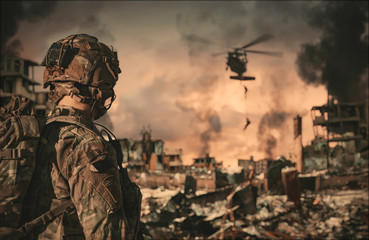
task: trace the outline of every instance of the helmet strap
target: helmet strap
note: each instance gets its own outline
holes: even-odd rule
[[[87,97],[80,94],[80,90],[72,83],[68,82],[70,83],[64,83],[56,84],[54,85],[54,89],[51,90],[49,94],[49,99],[53,101],[57,105],[61,99],[65,96],[69,96],[76,101],[81,103],[90,104],[93,97],[93,95]]]
[[[98,88],[92,87],[90,86],[88,87],[89,91],[91,97],[90,98],[92,101],[90,115],[91,118],[93,118],[93,111],[96,106],[96,103],[100,100],[101,96],[101,92],[99,95],[99,91]],[[99,111],[99,110],[97,106],[97,111]],[[100,98],[99,96],[100,94]]]
[[[108,62],[106,55],[103,59],[104,64],[105,63],[108,70],[113,77],[117,82],[118,78],[117,76],[111,68],[109,64],[109,60]]]
[[[93,118],[93,112],[95,105],[97,101],[98,100],[94,99],[92,105],[91,106],[90,117]]]

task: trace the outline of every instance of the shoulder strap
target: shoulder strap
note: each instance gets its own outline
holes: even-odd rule
[[[57,207],[52,209],[38,217],[30,222],[28,222],[21,226],[18,230],[23,232],[26,234],[28,234],[38,227],[44,226],[48,224],[54,220],[56,218],[61,215],[65,212],[68,212],[75,208],[74,207],[73,202],[69,199]]]
[[[97,125],[103,128],[105,128],[99,132],[101,132],[101,135],[104,131],[108,137],[109,141],[109,142],[114,148],[116,152],[117,156],[117,162],[120,168],[122,168],[123,159],[123,155],[120,143],[119,142],[116,137],[108,128],[101,124],[97,123],[94,123]],[[113,139],[112,137],[113,135]]]
[[[93,129],[89,128],[91,127],[97,130],[92,124],[92,126],[88,126],[87,123],[81,122],[82,121],[77,121],[73,119],[70,119],[66,117],[62,116],[55,116],[57,117],[48,118],[46,122],[47,125],[52,123],[55,122],[60,122],[73,124],[88,130],[93,133],[96,134],[96,133]]]

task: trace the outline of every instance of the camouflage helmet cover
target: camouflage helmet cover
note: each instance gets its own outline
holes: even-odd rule
[[[121,71],[119,67],[119,63],[117,57],[117,53],[112,50],[104,44],[98,41],[98,39],[92,36],[85,34],[78,34],[74,35],[71,35],[52,44],[48,51],[42,64],[46,67],[43,78],[44,89],[55,82],[73,82],[88,86],[109,89],[114,87],[118,79],[118,75]]]

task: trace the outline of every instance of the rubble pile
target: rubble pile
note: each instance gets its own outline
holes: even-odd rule
[[[351,190],[328,190],[319,192],[305,191],[301,194],[301,210],[296,209],[294,203],[288,200],[286,195],[268,195],[264,194],[258,197],[256,205],[256,214],[243,214],[248,211],[238,211],[239,206],[235,206],[233,212],[234,220],[229,214],[229,208],[226,200],[208,201],[197,202],[195,198],[187,196],[178,190],[143,190],[144,196],[142,221],[146,227],[146,239],[216,239],[223,238],[228,239],[234,237],[244,239],[333,239],[339,238],[346,239],[365,239],[369,237],[367,217],[368,217],[368,188]]]
[[[258,202],[258,213],[253,215],[248,215],[246,218],[248,224],[258,226],[258,234],[253,228],[245,229],[248,234],[261,238],[265,238],[265,233],[270,232],[281,232],[295,239],[323,239],[334,239],[338,238],[347,239],[367,239],[369,236],[368,225],[365,221],[365,215],[368,211],[368,191],[363,189],[362,190],[342,191],[334,191],[332,190],[316,194],[312,192],[307,192],[303,194],[301,199],[302,205],[302,209],[300,212],[295,210],[293,203],[288,201],[286,196],[273,196],[261,197]]]

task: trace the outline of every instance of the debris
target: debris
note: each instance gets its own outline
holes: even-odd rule
[[[270,231],[268,232],[264,232],[264,236],[265,235],[270,238],[273,239],[283,239],[290,240],[295,239],[291,237],[286,234],[278,232],[274,232]]]
[[[230,209],[228,204],[227,202],[228,207],[227,205],[228,208],[226,212],[223,216],[222,218],[221,227],[219,232],[220,236],[219,239],[224,239],[224,231],[230,227],[230,226],[232,227],[232,231],[234,231],[236,230],[234,212],[236,210],[240,207],[239,206],[235,206],[231,208]],[[226,227],[225,229],[225,222],[229,214],[232,225]]]
[[[206,217],[202,216],[192,215],[184,220],[181,224],[181,228],[183,231],[187,231],[189,233],[189,237],[193,239],[194,238],[200,236],[208,236],[215,232],[215,230],[211,223],[203,220]]]
[[[221,238],[228,239],[322,239],[364,239],[369,236],[368,213],[369,197],[367,188],[339,190],[335,189],[322,190],[318,192],[307,190],[301,191],[300,195],[301,213],[295,211],[296,208],[294,202],[288,201],[288,195],[268,195],[264,193],[257,196],[256,203],[253,196],[252,187],[248,182],[237,186],[228,186],[219,190],[198,195],[186,195],[181,191],[153,189],[143,189],[144,201],[142,221],[152,239],[217,239]],[[293,169],[285,168],[280,174],[293,173]]]
[[[272,162],[269,167],[268,170],[267,176],[268,182],[268,188],[271,195],[279,195],[284,194],[284,189],[283,185],[282,180],[281,170],[286,167],[293,166],[292,162],[282,157],[282,158]]]
[[[245,216],[249,214],[253,214],[257,212],[256,205],[256,199],[257,197],[255,191],[251,185],[249,185],[238,191],[234,194],[232,201],[233,199],[233,206],[237,206],[236,205],[240,206],[239,210],[236,213],[242,216]]]
[[[260,233],[256,228],[256,227],[252,225],[250,226],[249,226],[245,228],[241,229],[245,232],[250,235],[255,236],[259,238],[261,238],[262,235]]]
[[[300,210],[301,208],[300,193],[300,185],[298,177],[298,173],[296,169],[297,168],[292,168],[288,167],[282,169],[282,180],[284,188],[284,191],[288,197],[288,200],[293,201],[295,205],[296,209]]]
[[[326,225],[332,229],[334,227],[340,227],[342,222],[342,218],[334,217],[332,217],[328,219],[325,223]]]
[[[193,176],[189,175],[186,176],[185,185],[185,189],[184,191],[185,195],[191,194],[195,194],[196,193],[197,181]]]

